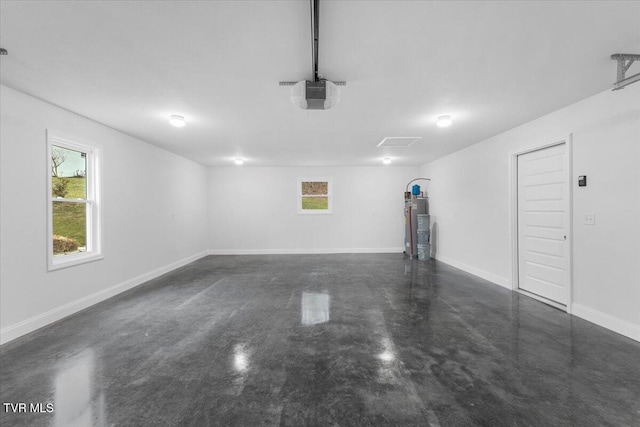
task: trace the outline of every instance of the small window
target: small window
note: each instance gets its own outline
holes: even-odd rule
[[[331,180],[326,178],[320,178],[316,179],[298,179],[298,214],[332,214],[332,189]]]
[[[102,258],[100,240],[100,210],[98,186],[99,182],[98,169],[99,152],[97,148],[69,140],[47,132],[48,165],[48,269],[53,270]]]

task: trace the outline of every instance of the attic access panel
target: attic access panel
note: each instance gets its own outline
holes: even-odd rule
[[[401,147],[406,148],[411,146],[417,141],[423,137],[386,137],[376,146],[381,147]]]

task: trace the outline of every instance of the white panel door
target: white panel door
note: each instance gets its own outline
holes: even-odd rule
[[[518,180],[518,288],[565,305],[568,303],[569,272],[570,265],[569,242],[569,185],[567,149],[565,143],[519,155],[517,160]]]

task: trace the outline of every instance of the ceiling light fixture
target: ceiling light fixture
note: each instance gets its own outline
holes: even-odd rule
[[[447,127],[451,125],[452,123],[452,121],[451,116],[447,115],[442,115],[444,116],[439,116],[436,123],[438,127]]]
[[[239,157],[234,159],[234,163],[237,165],[242,165],[244,163],[244,159]]]
[[[172,125],[176,127],[181,127],[185,126],[186,123],[184,117],[179,115],[171,115],[169,122]]]
[[[387,157],[382,160],[383,165],[384,164],[387,165],[391,163],[391,158]]]

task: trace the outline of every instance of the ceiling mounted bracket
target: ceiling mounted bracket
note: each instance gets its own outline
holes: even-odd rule
[[[617,61],[617,81],[614,85],[613,90],[617,90],[621,89],[630,84],[635,82],[640,81],[640,73],[625,78],[626,73],[634,61],[640,61],[640,54],[615,54],[611,56],[611,59]]]
[[[280,81],[279,84],[279,86],[293,86],[299,82],[297,81]],[[337,86],[345,86],[348,84],[344,81],[330,81]]]

